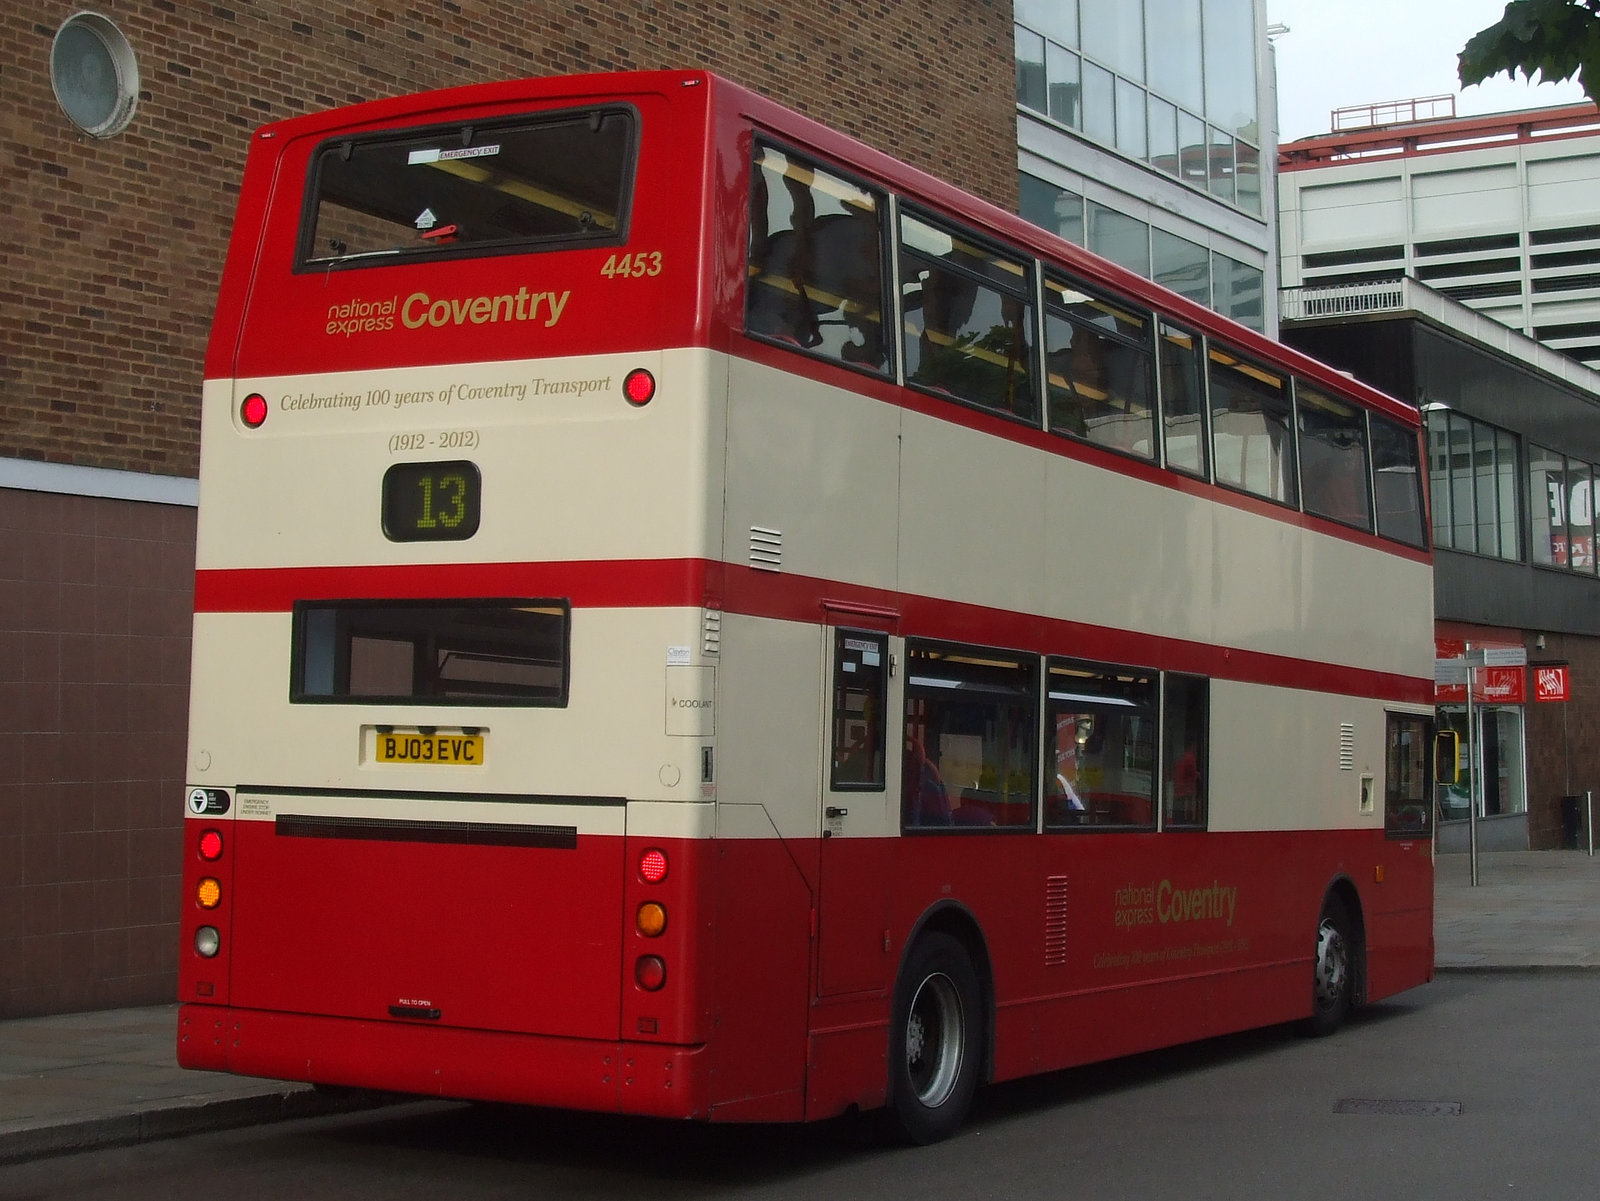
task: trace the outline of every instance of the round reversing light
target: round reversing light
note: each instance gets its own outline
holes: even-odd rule
[[[624,391],[626,399],[635,406],[642,406],[650,402],[656,392],[656,382],[652,374],[647,370],[640,368],[629,372],[624,381]]]
[[[198,852],[201,858],[212,863],[220,858],[223,852],[223,839],[220,831],[213,829],[206,829],[200,836],[198,844]]]
[[[659,956],[650,955],[641,957],[636,961],[635,978],[639,986],[646,991],[658,991],[664,986],[666,978],[666,965]]]
[[[259,393],[251,393],[245,397],[240,408],[240,416],[243,423],[251,429],[259,428],[264,422],[268,415],[268,405],[264,396]]]
[[[640,860],[639,870],[641,878],[646,882],[652,884],[660,883],[667,876],[668,864],[666,854],[659,849],[651,848],[644,852]]]
[[[214,957],[218,954],[220,947],[220,935],[216,928],[209,926],[202,926],[196,932],[194,942],[195,951],[203,957],[209,958]]]

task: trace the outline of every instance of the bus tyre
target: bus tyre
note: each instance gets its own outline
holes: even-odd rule
[[[975,1092],[980,1072],[981,1044],[981,1005],[977,975],[961,942],[946,934],[931,931],[919,938],[905,964],[896,991],[890,1042],[889,1107],[895,1130],[911,1143],[928,1144],[949,1137],[962,1124]]]
[[[1306,1024],[1306,1033],[1319,1037],[1331,1034],[1343,1024],[1353,1008],[1355,975],[1354,964],[1355,951],[1350,932],[1350,922],[1344,903],[1331,895],[1325,903],[1318,922],[1313,968],[1312,1013]]]

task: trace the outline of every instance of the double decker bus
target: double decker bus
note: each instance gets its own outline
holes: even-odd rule
[[[180,979],[179,1061],[188,1067],[417,1094],[722,1121],[803,1121],[880,1107],[915,1142],[951,1134],[980,1085],[1276,1022],[1330,1031],[1354,1008],[1432,977],[1431,574],[1415,411],[861,144],[702,71],[508,81],[379,101],[268,125],[252,138],[205,367]]]

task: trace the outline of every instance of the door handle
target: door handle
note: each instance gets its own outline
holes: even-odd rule
[[[832,806],[828,806],[825,810],[825,816],[828,818],[841,818],[847,816],[849,812],[847,808]]]

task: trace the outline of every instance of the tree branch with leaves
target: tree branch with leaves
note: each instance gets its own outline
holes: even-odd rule
[[[1475,85],[1503,72],[1513,78],[1519,73],[1530,82],[1557,82],[1575,77],[1591,99],[1600,99],[1600,0],[1515,0],[1507,5],[1501,19],[1469,39],[1458,58],[1458,76],[1463,86]]]

